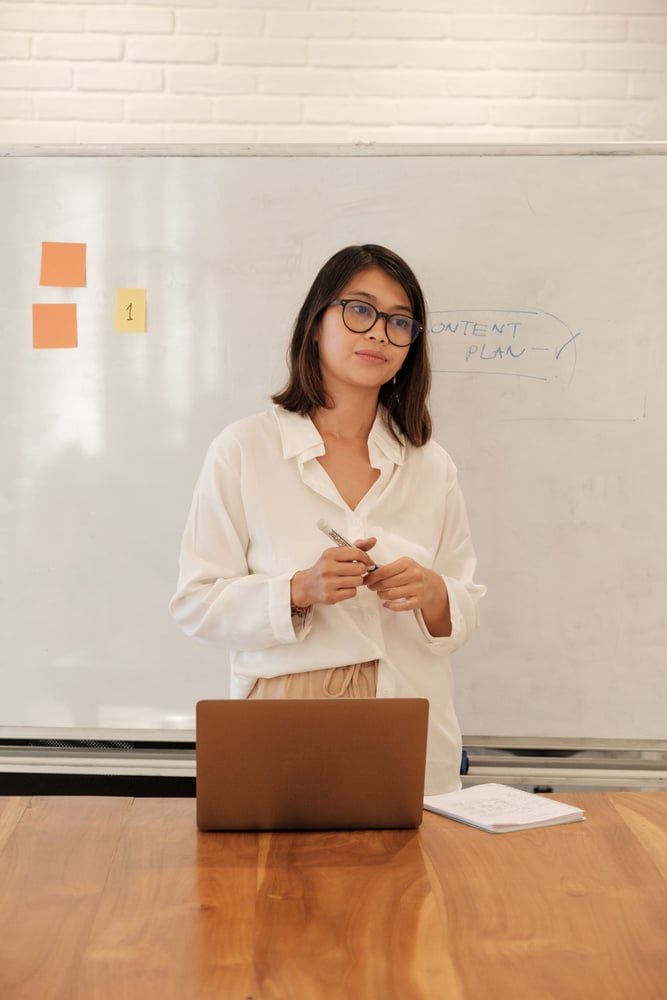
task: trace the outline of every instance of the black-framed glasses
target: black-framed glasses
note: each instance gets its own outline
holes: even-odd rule
[[[422,325],[408,315],[398,313],[390,314],[378,310],[368,302],[353,299],[349,300],[338,299],[331,302],[330,306],[342,306],[342,316],[345,326],[352,332],[362,334],[371,330],[379,318],[383,318],[387,340],[395,346],[407,347],[412,344],[423,330]]]

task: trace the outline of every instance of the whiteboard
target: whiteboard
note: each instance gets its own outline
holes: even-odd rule
[[[453,660],[463,732],[490,736],[664,739],[667,698],[667,473],[664,458],[667,435],[667,161],[664,144],[622,147],[321,147],[4,149],[0,161],[1,356],[0,361],[2,627],[0,726],[7,730],[192,730],[195,700],[228,694],[226,654],[181,635],[166,611],[176,581],[178,547],[194,484],[207,444],[228,421],[265,408],[283,381],[285,350],[295,313],[320,264],[339,247],[354,242],[386,243],[410,261],[426,289],[434,370],[432,401],[437,437],[458,464],[479,559],[478,581],[488,584],[479,633]],[[32,346],[32,304],[76,303],[78,348],[36,350]],[[41,242],[86,243],[86,287],[40,287]],[[146,288],[147,332],[127,334],[113,330],[116,289]]]

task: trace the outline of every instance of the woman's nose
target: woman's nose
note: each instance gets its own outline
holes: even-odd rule
[[[387,341],[385,322],[384,318],[380,315],[378,315],[375,322],[371,328],[366,332],[365,336],[370,337],[370,339]]]

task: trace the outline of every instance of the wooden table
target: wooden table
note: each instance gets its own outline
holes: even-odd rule
[[[5,1000],[135,1000],[275,1000],[330,1000],[556,1000],[664,1000],[667,994],[667,793],[568,793],[566,800],[587,809],[586,823],[494,836],[427,813],[419,831],[201,834],[196,831],[193,799],[70,798],[0,798],[0,996]]]

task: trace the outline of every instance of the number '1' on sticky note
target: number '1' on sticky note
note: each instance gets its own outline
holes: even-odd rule
[[[116,296],[115,319],[115,332],[146,332],[146,289],[122,288],[117,290]]]

